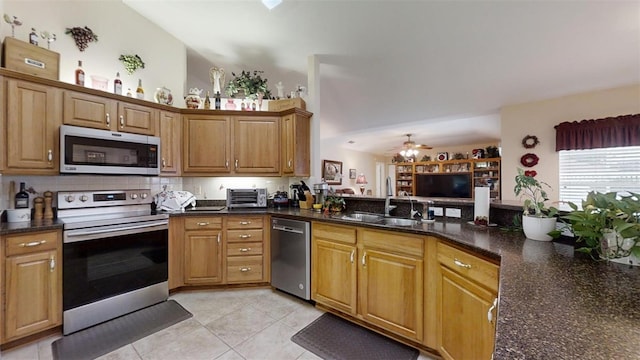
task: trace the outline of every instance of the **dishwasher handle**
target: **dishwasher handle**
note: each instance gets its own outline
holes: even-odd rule
[[[281,225],[273,225],[273,230],[277,230],[287,232],[295,233],[299,234],[303,234],[305,232],[302,230],[298,229]]]

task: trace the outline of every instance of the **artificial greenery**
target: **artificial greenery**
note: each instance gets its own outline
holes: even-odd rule
[[[123,64],[125,68],[125,70],[129,75],[133,74],[136,70],[140,68],[144,69],[145,68],[145,64],[140,57],[136,54],[137,55],[120,55],[119,59]]]
[[[581,209],[575,203],[569,202],[572,211],[560,218],[567,221],[571,224],[571,230],[577,238],[577,242],[584,244],[578,251],[591,253],[595,252],[606,258],[612,254],[606,254],[606,249],[601,248],[601,241],[605,233],[612,231],[619,235],[620,250],[633,253],[640,257],[640,210],[640,193],[629,193],[629,195],[621,195],[615,192],[602,193],[593,191],[588,194],[586,199],[582,201]]]
[[[485,148],[485,156],[488,158],[499,158],[500,156],[500,155],[498,147],[494,146],[489,146]]]
[[[546,192],[544,188],[551,188],[547,183],[538,180],[531,176],[527,176],[522,168],[518,168],[518,174],[515,178],[515,184],[514,191],[515,195],[525,199],[523,206],[523,211],[525,215],[530,215],[538,217],[552,217],[556,215],[558,211],[555,207],[546,207],[545,202],[549,200]]]
[[[262,94],[264,98],[270,98],[271,94],[267,84],[268,79],[264,78],[261,75],[265,72],[256,70],[250,71],[241,70],[243,71],[238,75],[232,72],[233,78],[226,86],[225,92],[228,96],[233,98],[239,91],[243,91],[245,97],[252,99],[257,99],[258,94]]]
[[[325,208],[327,208],[331,211],[335,211],[338,212],[344,210],[346,207],[346,203],[343,197],[336,195],[330,195],[325,198]]]

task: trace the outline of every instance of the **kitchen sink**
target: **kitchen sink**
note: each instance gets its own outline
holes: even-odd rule
[[[355,214],[347,215],[343,216],[342,219],[347,220],[364,222],[373,223],[377,223],[381,221],[384,217],[381,215],[374,214],[360,213],[353,213]]]
[[[417,221],[412,219],[398,218],[384,218],[382,222],[386,225],[401,226],[411,226],[418,223],[417,222]]]

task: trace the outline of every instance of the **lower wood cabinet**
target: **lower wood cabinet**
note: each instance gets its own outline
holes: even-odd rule
[[[12,341],[62,324],[62,248],[60,231],[47,231],[25,234],[9,235],[4,238],[5,256],[3,260],[5,295],[3,309],[4,328],[2,342]]]
[[[220,284],[223,280],[223,276],[222,267],[223,263],[222,258],[223,235],[222,226],[222,217],[186,217],[184,221],[184,284],[189,285]]]
[[[421,341],[423,333],[422,312],[424,307],[423,274],[424,242],[423,237],[377,230],[359,229],[352,227],[314,222],[312,226],[312,299],[324,305],[360,318],[372,324],[412,340]]]
[[[466,359],[491,359],[494,347],[495,325],[499,267],[495,264],[480,258],[468,252],[438,241],[437,248],[437,258],[438,264],[436,274],[437,339],[438,349],[443,358],[459,360]]]
[[[229,216],[225,219],[226,223],[226,283],[230,284],[251,283],[256,283],[269,281],[267,277],[267,265],[268,261],[265,260],[265,250],[267,250],[265,243],[266,236],[264,228],[266,221],[264,216]]]

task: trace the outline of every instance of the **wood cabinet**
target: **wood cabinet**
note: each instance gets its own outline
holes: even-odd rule
[[[310,114],[294,108],[294,112],[283,116],[281,122],[281,151],[282,157],[281,161],[282,175],[287,176],[306,177],[310,176]]]
[[[218,284],[223,282],[223,275],[222,268],[223,264],[222,251],[223,238],[222,223],[222,217],[186,217],[184,220],[184,284],[190,285],[209,284]]]
[[[422,237],[375,230],[359,229],[350,226],[332,225],[314,222],[312,226],[312,299],[324,305],[360,318],[367,322],[413,340],[421,341],[423,334],[422,316],[424,307],[423,274],[424,241]]]
[[[166,176],[177,176],[181,175],[181,145],[181,139],[182,127],[180,122],[181,118],[180,114],[166,111],[160,111],[159,129],[160,129],[159,133],[161,141],[161,175]]]
[[[479,159],[473,162],[473,187],[479,187],[486,186],[490,187],[490,198],[495,199],[501,199],[501,158],[490,158],[488,159]]]
[[[184,244],[185,233],[184,222],[185,217],[169,217],[168,242],[168,281],[169,291],[180,287],[184,285],[184,259],[185,255]]]
[[[496,308],[497,298],[499,266],[494,263],[483,259],[458,248],[439,241],[437,245],[437,254],[436,287],[437,349],[445,359],[491,359],[494,346]]]
[[[159,110],[150,107],[73,91],[65,91],[64,96],[64,112],[63,123],[65,124],[85,127],[147,135],[158,136]]]
[[[359,233],[359,241],[361,245],[359,271],[359,286],[360,312],[364,320],[410,339],[421,342],[423,335],[423,325],[424,293],[423,288],[424,238],[420,236],[362,229]]]
[[[187,115],[184,120],[183,129],[183,174],[188,175],[226,174],[243,175],[274,176],[280,174],[280,121],[279,117],[261,116],[234,116],[202,115]]]
[[[346,313],[355,316],[357,312],[357,264],[356,231],[355,227],[313,222],[312,227],[312,245],[311,298],[317,302]]]
[[[265,220],[263,216],[230,216],[225,219],[226,223],[226,282],[230,284],[245,283],[256,283],[268,281],[265,256],[268,246],[265,246],[266,237],[264,227]]]
[[[5,295],[3,309],[4,328],[2,341],[6,342],[36,333],[40,331],[60,325],[62,321],[62,258],[61,231],[46,231],[23,234],[9,235],[4,238],[4,255],[3,261],[4,275],[4,286],[3,291]]]
[[[59,171],[59,135],[58,130],[62,113],[61,106],[61,90],[56,88],[26,81],[13,79],[7,79],[6,84],[6,106],[2,111],[6,108],[4,127],[4,174],[56,175]]]
[[[405,192],[408,195],[413,195],[415,191],[414,192],[413,164],[406,164],[402,165],[396,165],[396,196],[402,196]]]

